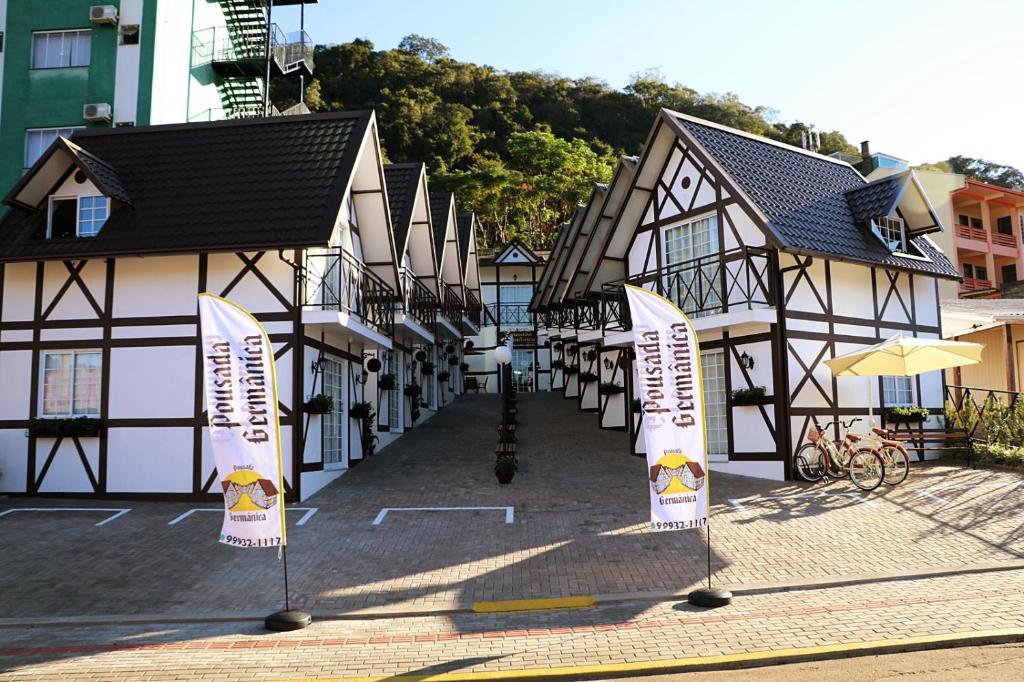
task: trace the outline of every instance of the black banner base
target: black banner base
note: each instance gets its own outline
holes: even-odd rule
[[[714,588],[702,588],[690,592],[687,599],[689,604],[696,606],[708,608],[719,607],[727,605],[731,603],[732,593],[726,590]]]
[[[273,613],[265,618],[265,625],[266,629],[274,631],[292,631],[306,628],[311,624],[312,619],[310,614],[296,610],[286,610]]]

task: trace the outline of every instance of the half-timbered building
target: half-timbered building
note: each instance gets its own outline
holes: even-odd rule
[[[395,328],[397,314],[410,329],[410,291],[422,285],[436,301],[440,287],[422,165],[412,169],[413,196],[394,213],[404,216],[397,245],[373,112],[340,113],[181,125],[77,131],[71,139],[59,138],[4,198],[9,210],[0,223],[0,372],[5,380],[0,405],[0,489],[7,493],[213,500],[216,476],[207,429],[196,295],[205,291],[229,298],[251,311],[266,327],[275,349],[288,499],[304,499],[365,457],[364,444],[374,444],[374,426],[348,414],[351,405],[368,401],[373,407],[382,444],[405,425],[376,383],[386,366],[367,372],[368,358],[389,362],[412,342]],[[334,408],[323,413],[306,403],[321,393],[330,398]]]
[[[580,409],[596,411],[601,427],[629,430],[631,453],[644,453],[639,411],[635,409],[636,381],[629,317],[622,286],[627,283],[652,289],[672,300],[694,320],[702,350],[709,457],[713,469],[777,479],[788,477],[792,456],[813,418],[823,422],[869,414],[866,379],[834,379],[823,361],[897,333],[929,337],[941,336],[937,286],[940,279],[957,279],[957,271],[927,235],[944,229],[912,171],[869,183],[848,163],[664,109],[658,116],[639,159],[623,159],[609,187],[599,187],[560,237],[531,306],[545,317],[557,366],[552,386],[578,401]],[[913,402],[940,414],[943,402],[942,372],[910,378],[878,378],[875,396],[884,404]]]

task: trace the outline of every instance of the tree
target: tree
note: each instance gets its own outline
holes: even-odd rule
[[[949,158],[947,162],[954,173],[959,173],[976,180],[1015,190],[1024,190],[1024,175],[1017,169],[1011,166],[999,164],[982,159],[976,159],[957,155]]]
[[[398,46],[398,50],[414,55],[418,56],[425,61],[432,63],[436,62],[442,58],[449,56],[449,48],[433,38],[428,38],[418,34],[411,34],[404,37]]]

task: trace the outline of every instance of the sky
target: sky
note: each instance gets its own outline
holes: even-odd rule
[[[839,130],[855,145],[869,139],[872,151],[887,153],[918,164],[960,154],[1024,168],[1024,0],[587,0],[519,0],[515,2],[431,0],[322,0],[306,9],[307,31],[318,45],[367,38],[379,49],[395,48],[404,35],[416,33],[437,39],[449,48],[452,57],[505,70],[539,70],[574,78],[592,76],[621,89],[633,74],[651,70],[701,92],[736,93],[745,104],[772,107],[779,120],[812,122],[819,130]],[[297,8],[278,8],[274,18],[288,31],[298,24]]]

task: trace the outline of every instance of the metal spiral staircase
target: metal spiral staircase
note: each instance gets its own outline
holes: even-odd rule
[[[287,35],[275,24],[269,22],[273,8],[289,5],[313,3],[317,0],[273,0],[271,8],[265,0],[217,0],[225,19],[225,29],[209,28],[193,33],[193,67],[208,64],[216,75],[224,113],[227,118],[245,118],[265,115],[264,92],[269,60],[270,77],[295,76],[310,77],[313,70],[313,43],[303,29]]]

